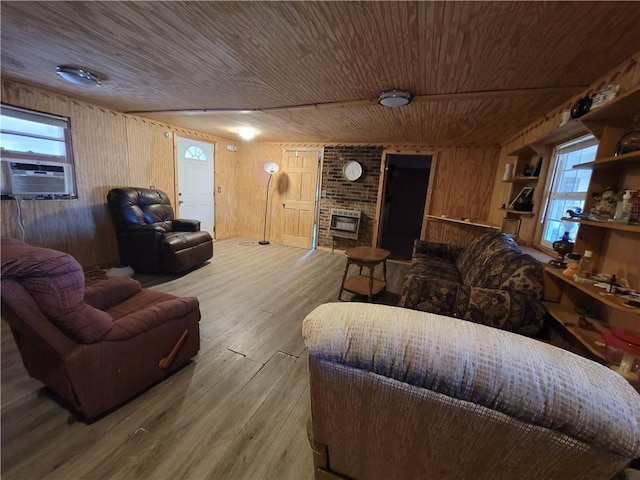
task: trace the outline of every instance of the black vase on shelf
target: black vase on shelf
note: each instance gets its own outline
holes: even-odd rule
[[[576,102],[571,109],[571,113],[570,114],[572,119],[576,119],[588,113],[591,107],[592,103],[592,99],[589,97],[584,97]]]
[[[574,242],[570,242],[569,232],[566,230],[560,240],[555,241],[552,245],[552,249],[559,254],[559,258],[549,261],[549,264],[555,267],[562,268],[566,268],[567,263],[564,257],[572,252],[574,247]]]

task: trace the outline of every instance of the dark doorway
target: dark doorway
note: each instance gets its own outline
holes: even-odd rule
[[[380,247],[388,250],[392,253],[390,259],[410,260],[412,252],[414,240],[420,238],[432,159],[430,155],[387,154],[387,160],[381,213],[382,229],[380,237]]]

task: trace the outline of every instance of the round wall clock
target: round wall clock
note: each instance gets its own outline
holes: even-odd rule
[[[350,181],[355,181],[359,179],[362,175],[363,171],[361,164],[357,161],[352,160],[346,162],[343,167],[343,174],[346,179]]]

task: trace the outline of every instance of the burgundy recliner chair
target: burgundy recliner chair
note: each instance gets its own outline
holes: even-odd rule
[[[213,240],[208,232],[200,230],[200,221],[188,219],[174,219],[174,212],[167,194],[159,190],[129,187],[112,189],[108,192],[107,199],[109,209],[115,225],[121,261],[129,265],[138,273],[180,273],[202,264],[213,256]]]
[[[199,301],[193,297],[179,298],[169,294],[143,289],[138,282],[127,277],[114,278],[85,287],[83,270],[72,256],[58,251],[31,246],[10,237],[3,237],[1,243],[1,282],[2,316],[9,324],[28,374],[48,386],[86,418],[95,417],[126,401],[187,363],[199,351]]]

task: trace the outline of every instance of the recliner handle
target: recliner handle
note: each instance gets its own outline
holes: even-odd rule
[[[170,367],[174,360],[179,350],[184,343],[188,335],[188,331],[186,328],[185,330],[174,346],[170,353],[165,357],[161,359],[158,366],[162,369],[166,369]]]

